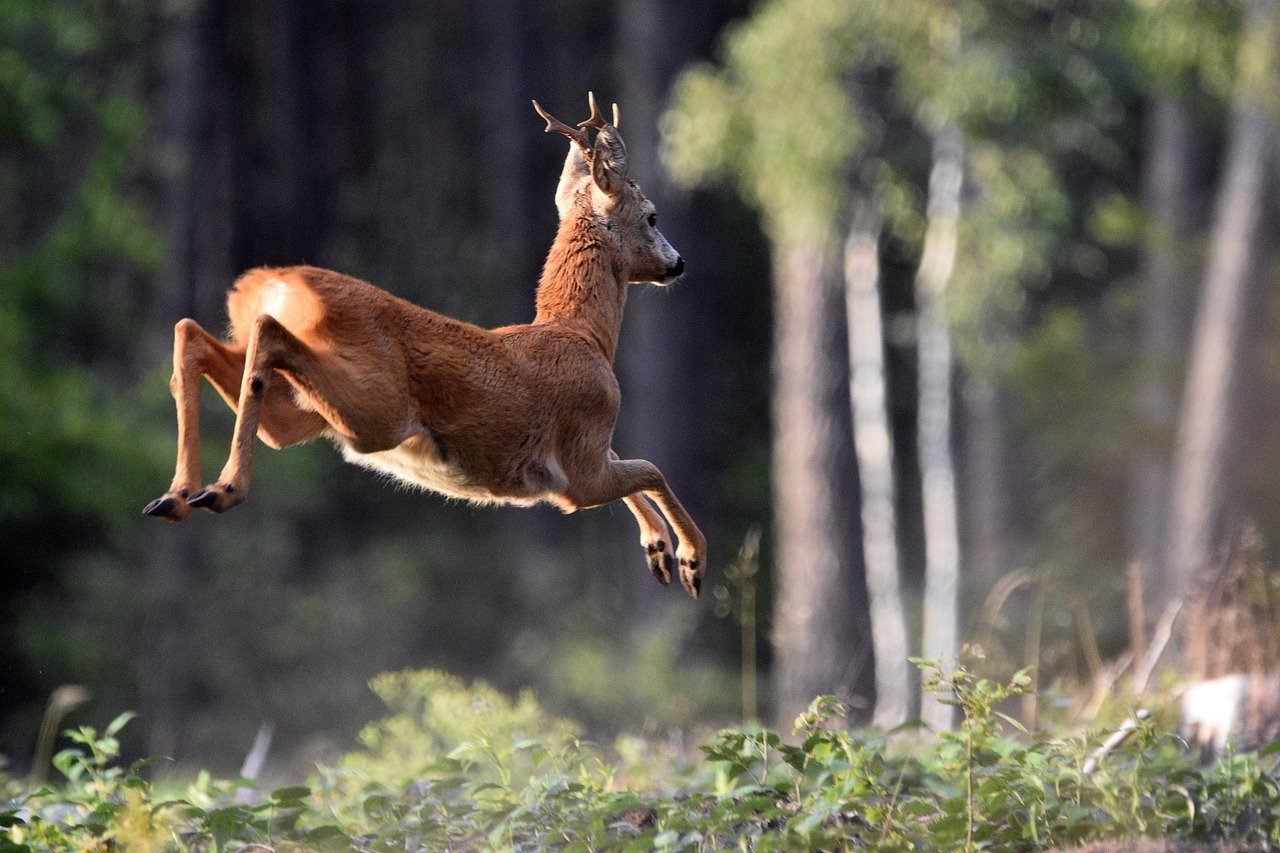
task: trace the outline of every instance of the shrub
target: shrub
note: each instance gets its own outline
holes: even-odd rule
[[[1175,738],[1140,720],[1128,740],[1090,763],[1101,733],[1065,736],[1025,732],[999,706],[1029,689],[1025,673],[1000,683],[926,662],[932,688],[961,712],[957,729],[936,737],[917,724],[889,732],[843,730],[844,709],[831,697],[818,697],[798,719],[789,739],[763,726],[723,729],[702,748],[702,759],[653,790],[634,788],[627,765],[576,739],[573,723],[547,715],[527,693],[512,701],[481,682],[470,685],[440,672],[403,672],[377,678],[373,684],[392,714],[366,728],[360,749],[304,787],[286,787],[263,795],[246,782],[216,783],[203,774],[182,796],[161,799],[141,774],[145,762],[121,768],[116,737],[131,715],[122,715],[101,732],[85,727],[68,733],[74,745],[53,759],[66,783],[32,790],[1,777],[0,853],[36,850],[233,850],[264,843],[277,850],[614,849],[957,849],[1032,850],[1152,836],[1213,844],[1280,844],[1279,742],[1255,753],[1232,753],[1202,768]],[[625,754],[642,757],[644,744],[627,740]]]

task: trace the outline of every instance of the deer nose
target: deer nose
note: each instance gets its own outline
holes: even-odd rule
[[[685,264],[682,257],[678,257],[675,265],[669,268],[667,272],[669,278],[674,278],[679,276],[684,272]]]

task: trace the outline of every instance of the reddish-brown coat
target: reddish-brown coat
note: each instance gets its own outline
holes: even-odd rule
[[[424,309],[350,276],[313,267],[260,268],[243,274],[227,296],[232,342],[220,342],[188,319],[176,326],[173,389],[179,417],[179,461],[170,491],[145,511],[177,522],[199,506],[219,513],[243,501],[248,492],[255,434],[277,449],[325,434],[338,444],[347,460],[431,490],[476,502],[526,504],[547,500],[569,511],[623,499],[637,518],[652,571],[664,584],[670,580],[669,521],[678,536],[681,583],[696,598],[705,561],[706,542],[655,466],[641,460],[620,460],[610,445],[621,396],[612,367],[629,282],[665,281],[681,271],[684,264],[654,226],[653,206],[626,176],[625,150],[615,127],[600,120],[594,149],[581,131],[575,133],[556,196],[562,219],[539,284],[533,323],[488,330]],[[206,376],[238,414],[231,454],[217,482],[200,489],[198,392],[200,376]]]

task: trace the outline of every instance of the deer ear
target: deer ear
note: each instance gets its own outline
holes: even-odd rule
[[[622,139],[616,128],[611,125],[605,125],[597,134],[590,166],[593,180],[598,188],[607,195],[614,196],[621,192],[627,181],[627,155]]]
[[[571,141],[555,196],[555,201],[561,220],[565,219],[572,209],[575,192],[582,179],[590,173],[590,169],[579,145]]]

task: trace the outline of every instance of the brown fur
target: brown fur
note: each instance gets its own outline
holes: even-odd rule
[[[277,449],[325,435],[334,440],[348,460],[433,491],[478,502],[526,505],[546,500],[570,511],[623,499],[637,519],[651,569],[666,584],[673,565],[667,521],[677,533],[681,583],[696,598],[706,557],[706,541],[656,468],[644,460],[620,460],[610,443],[621,396],[612,367],[629,282],[664,282],[684,267],[652,222],[653,206],[626,176],[625,149],[615,126],[600,121],[594,148],[576,131],[556,196],[562,219],[539,284],[533,323],[488,330],[426,310],[348,275],[308,266],[254,269],[241,276],[227,296],[232,341],[222,343],[187,318],[176,325],[172,387],[178,411],[179,454],[172,487],[144,511],[176,522],[198,506],[220,513],[242,502],[248,494],[255,434]],[[230,456],[217,482],[200,490],[198,396],[200,376],[206,376],[237,414]]]

